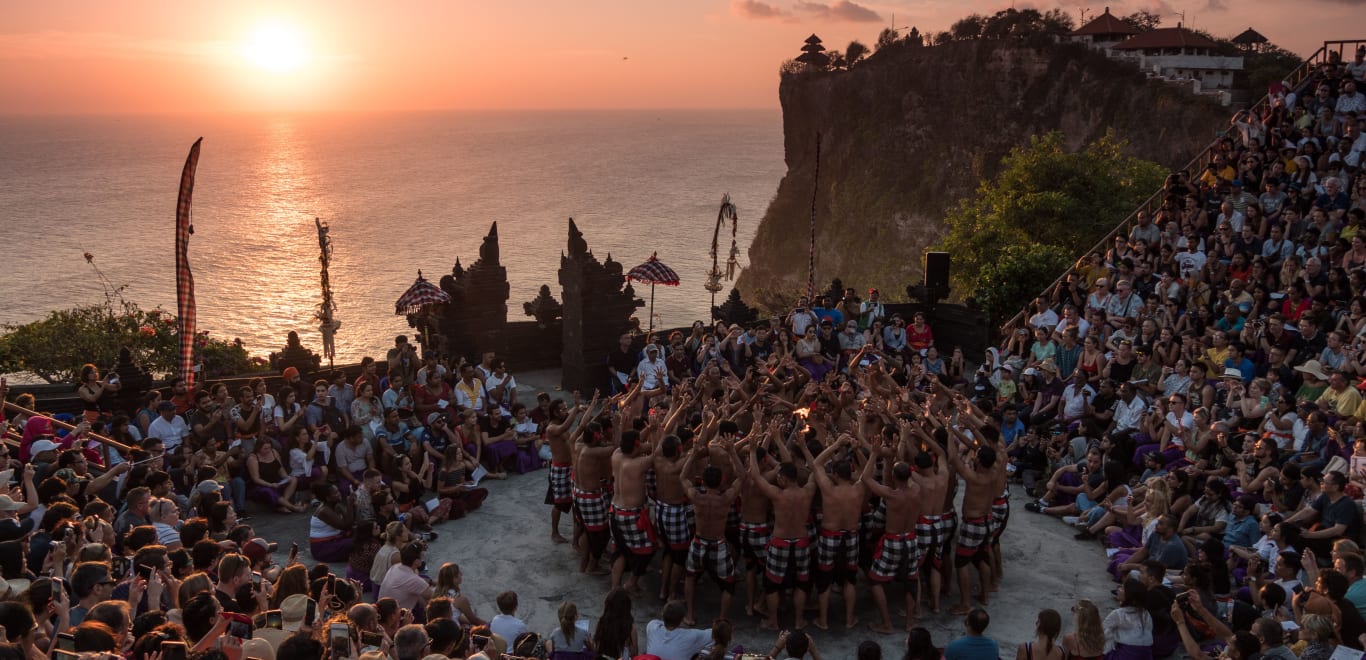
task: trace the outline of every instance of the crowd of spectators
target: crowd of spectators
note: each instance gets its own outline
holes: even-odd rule
[[[1036,498],[1026,508],[1074,524],[1077,540],[1101,542],[1121,607],[1105,619],[1105,633],[1158,658],[1183,648],[1193,658],[1225,648],[1230,656],[1327,657],[1336,646],[1366,649],[1366,582],[1362,582],[1362,501],[1366,472],[1366,248],[1366,178],[1360,169],[1366,148],[1366,96],[1359,90],[1366,67],[1360,50],[1352,62],[1322,64],[1298,95],[1282,88],[1260,113],[1239,112],[1202,171],[1171,174],[1158,209],[1140,212],[1133,226],[1103,250],[1084,256],[1055,289],[1035,300],[1024,321],[986,355],[972,382],[972,399],[999,419],[1016,479]]]
[[[818,627],[825,628],[832,584],[840,588],[852,627],[856,584],[867,579],[882,619],[872,629],[891,633],[886,590],[905,588],[906,658],[964,660],[1000,657],[985,604],[1003,576],[999,541],[1009,515],[1008,473],[1032,494],[1027,509],[1074,524],[1078,540],[1100,540],[1117,588],[1109,614],[1089,599],[1073,603],[1070,633],[1057,610],[1043,609],[1017,658],[1138,660],[1174,654],[1318,660],[1366,645],[1366,586],[1361,545],[1366,415],[1366,213],[1366,97],[1357,88],[1366,69],[1361,51],[1354,62],[1323,65],[1303,93],[1278,92],[1261,115],[1239,114],[1205,171],[1173,173],[1162,205],[1104,251],[1086,256],[972,372],[957,347],[943,355],[924,314],[888,315],[877,293],[801,301],[789,315],[750,327],[695,324],[690,332],[649,337],[641,350],[627,334],[607,360],[604,402],[519,401],[517,381],[493,352],[477,360],[423,355],[401,335],[381,363],[367,357],[357,378],[338,372],[310,383],[289,367],[275,392],[260,378],[233,391],[223,382],[192,389],[183,379],[141,395],[136,409],[117,409],[121,383],[88,364],[76,389],[85,409],[69,428],[44,415],[6,414],[0,460],[0,658],[116,656],[134,660],[570,658],[728,658],[735,654],[728,616],[704,630],[692,627],[698,575],[716,576],[725,614],[732,584],[747,573],[746,611],[775,628],[779,599],[794,598],[796,629],[778,633],[768,657],[821,658],[814,635],[804,630],[805,592],[819,591]],[[428,543],[486,500],[481,481],[571,464],[556,452],[571,447],[580,478],[586,455],[610,460],[601,480],[617,484],[610,525],[616,571],[594,630],[582,627],[575,603],[561,603],[557,628],[541,636],[518,618],[519,594],[502,591],[488,620],[463,592],[460,565],[426,566]],[[639,535],[619,529],[622,486],[658,503],[664,491],[654,480],[667,472],[694,498],[736,508],[720,539],[641,513]],[[925,600],[935,612],[956,576],[966,634],[939,648],[913,620]],[[279,544],[254,533],[250,516],[308,514],[308,541],[276,564]],[[631,603],[656,551],[661,561],[661,612],[638,641]],[[593,543],[575,482],[575,542],[594,574]],[[798,528],[802,538],[735,541],[746,524]],[[639,538],[651,524],[684,536],[660,547]],[[881,647],[871,640],[858,647],[858,658],[881,658]],[[562,511],[553,469],[547,503]],[[964,485],[961,530],[956,528],[959,478]],[[799,552],[816,537],[820,552]]]

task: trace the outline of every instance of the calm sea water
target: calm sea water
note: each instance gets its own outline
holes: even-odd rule
[[[785,169],[778,111],[643,111],[619,112],[161,117],[0,118],[0,224],[9,236],[0,285],[0,324],[30,321],[53,309],[104,300],[103,291],[81,253],[90,251],[105,274],[140,305],[174,310],[174,213],[178,180],[188,148],[199,135],[204,137],[197,179],[190,257],[196,280],[200,330],[242,339],[255,355],[279,349],[289,330],[299,331],[307,346],[320,349],[313,311],[320,298],[315,215],[331,223],[335,254],[330,272],[342,327],[337,340],[338,360],[352,361],[391,345],[393,335],[410,331],[392,304],[421,271],[432,281],[449,272],[457,256],[469,266],[491,221],[499,224],[501,257],[511,279],[510,320],[521,320],[521,307],[545,282],[559,298],[556,274],[571,215],[600,259],[610,254],[628,268],[657,253],[684,281],[679,288],[657,287],[656,324],[681,325],[706,316],[710,295],[702,288],[716,212],[722,194],[729,191],[738,207],[741,259]],[[648,302],[649,288],[636,285]]]

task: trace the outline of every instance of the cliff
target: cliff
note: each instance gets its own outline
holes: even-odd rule
[[[1229,111],[1166,84],[1147,80],[1136,69],[1074,45],[1031,46],[995,41],[969,41],[928,48],[892,47],[849,70],[783,76],[779,89],[784,121],[786,173],[756,233],[738,286],[755,301],[791,295],[805,284],[816,132],[822,133],[817,221],[816,282],[821,291],[833,276],[861,289],[874,285],[900,299],[907,284],[920,282],[922,251],[942,238],[944,212],[994,173],[1002,156],[1035,134],[1059,129],[1075,149],[1113,129],[1132,155],[1180,169],[1228,123]]]

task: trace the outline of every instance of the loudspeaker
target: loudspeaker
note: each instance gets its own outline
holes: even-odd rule
[[[941,297],[947,297],[949,293],[950,261],[950,254],[946,252],[925,252],[924,257],[923,270],[925,287],[930,294]]]

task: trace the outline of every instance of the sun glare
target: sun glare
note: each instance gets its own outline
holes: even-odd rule
[[[244,47],[244,54],[251,63],[263,70],[279,73],[294,72],[309,61],[309,53],[303,36],[297,28],[286,23],[272,22],[258,26],[250,36]]]

